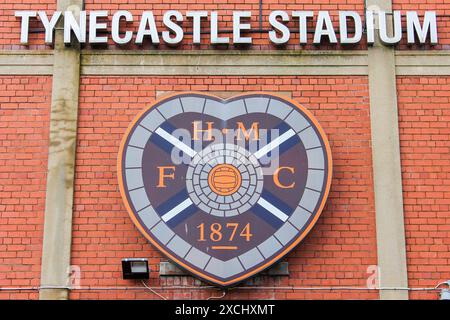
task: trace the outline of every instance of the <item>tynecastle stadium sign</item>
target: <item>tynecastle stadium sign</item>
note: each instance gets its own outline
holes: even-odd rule
[[[30,21],[37,18],[45,30],[45,44],[52,44],[54,40],[54,30],[59,20],[64,18],[64,43],[69,44],[76,39],[79,43],[106,44],[110,38],[115,43],[121,45],[133,43],[140,45],[147,41],[156,45],[162,43],[175,46],[183,42],[186,24],[192,31],[192,44],[200,44],[202,34],[209,33],[209,42],[214,45],[224,45],[228,44],[243,45],[248,45],[252,43],[251,31],[265,32],[272,43],[276,45],[284,45],[289,41],[293,32],[299,34],[299,44],[308,44],[307,29],[310,22],[314,23],[312,43],[317,44],[327,41],[332,44],[358,44],[365,37],[367,44],[374,44],[377,34],[384,44],[393,45],[401,42],[405,35],[408,44],[429,43],[433,45],[438,43],[437,17],[435,11],[427,11],[420,17],[416,11],[408,11],[404,13],[395,10],[392,14],[381,11],[367,11],[364,17],[354,11],[339,11],[338,24],[339,28],[336,30],[328,11],[291,11],[272,11],[269,16],[270,30],[251,30],[252,13],[248,11],[232,11],[232,35],[228,36],[221,35],[224,31],[219,29],[219,14],[214,11],[187,11],[184,16],[180,11],[173,10],[167,11],[162,16],[162,26],[158,25],[156,18],[152,11],[143,11],[138,18],[128,11],[122,10],[117,12],[99,11],[80,11],[76,13],[69,11],[62,12],[58,11],[48,14],[44,11],[16,11],[15,16],[21,19],[21,43],[26,45],[28,41]],[[138,30],[127,29],[126,24],[139,20]],[[294,31],[290,25],[298,25],[298,29]]]

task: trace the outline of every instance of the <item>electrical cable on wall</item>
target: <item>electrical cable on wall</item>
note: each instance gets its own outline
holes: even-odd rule
[[[436,287],[372,287],[342,287],[338,286],[334,287],[277,287],[255,286],[245,286],[232,288],[231,290],[264,290],[287,291],[291,290],[294,291],[350,291],[354,290],[359,291],[383,291],[388,290],[411,291],[438,291],[440,286],[449,282],[449,281],[439,283]],[[0,288],[0,291],[38,291],[42,289],[66,289],[74,291],[103,291],[126,290],[141,290],[145,289],[160,290],[203,290],[218,289],[214,286],[169,286],[149,287],[143,282],[144,287],[135,286],[129,287],[125,286],[109,287],[94,287],[90,286],[73,288],[69,287],[54,286],[32,287],[6,287]],[[156,295],[160,295],[158,293],[154,292]],[[161,296],[161,298],[166,299]]]
[[[157,292],[146,284],[144,280],[142,280],[142,283],[144,287],[159,297],[163,300],[168,300],[168,299]]]
[[[223,294],[220,296],[211,296],[206,299],[207,300],[217,300],[221,299],[225,297],[228,291],[227,290],[223,290]]]

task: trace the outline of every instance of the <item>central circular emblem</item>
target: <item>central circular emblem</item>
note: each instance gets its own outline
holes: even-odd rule
[[[246,94],[226,100],[202,93],[180,93],[157,101],[137,116],[128,129],[122,142],[118,156],[119,185],[126,208],[135,224],[142,233],[156,248],[181,267],[209,282],[222,286],[233,285],[270,266],[284,256],[308,234],[320,216],[330,189],[332,168],[330,148],[323,130],[309,111],[294,101],[273,94],[263,93]]]
[[[209,186],[212,190],[215,193],[222,196],[229,196],[233,194],[238,190],[241,185],[242,179],[240,171],[236,167],[232,165],[226,164],[220,164],[216,166],[209,172],[208,179]]]
[[[194,156],[186,173],[186,188],[190,198],[195,205],[204,212],[219,217],[231,217],[247,211],[257,202],[262,191],[264,181],[262,169],[256,158],[244,148],[233,144],[223,144],[219,143],[210,145]]]

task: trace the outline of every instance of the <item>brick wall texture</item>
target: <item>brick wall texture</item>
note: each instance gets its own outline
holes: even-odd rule
[[[404,208],[407,245],[408,271],[409,282],[412,287],[434,286],[441,280],[447,280],[450,276],[450,122],[450,77],[417,77],[413,78],[399,77],[398,82],[401,154],[404,195]],[[435,293],[413,292],[411,298],[436,298]]]
[[[116,162],[119,144],[127,127],[133,118],[162,92],[201,91],[225,95],[229,92],[267,91],[287,93],[310,110],[323,126],[330,141],[334,163],[334,173],[329,200],[317,224],[304,241],[285,258],[289,265],[290,277],[257,276],[246,284],[261,287],[314,287],[321,286],[366,287],[377,263],[377,258],[368,78],[363,76],[328,77],[310,76],[231,77],[227,76],[160,76],[155,77],[115,76],[82,76],[81,81],[75,177],[72,256],[72,264],[81,267],[81,286],[102,287],[126,287],[143,286],[138,282],[122,279],[120,260],[129,257],[148,257],[152,273],[149,285],[166,298],[202,299],[222,294],[192,277],[158,277],[159,263],[166,260],[138,231],[127,214],[119,193]],[[433,287],[439,282],[450,278],[450,77],[398,77],[397,85],[409,287]],[[52,78],[43,76],[0,76],[0,287],[38,286],[40,282],[40,266],[45,198],[51,90]],[[87,10],[153,10],[161,18],[160,12],[170,9],[185,10],[217,10],[223,14],[222,28],[230,28],[231,10],[252,10],[254,17],[259,16],[258,0],[175,1],[163,5],[160,0],[129,1],[88,1],[84,4]],[[377,299],[380,293],[374,290],[302,291],[262,289],[254,290],[235,289],[229,292],[224,299],[265,298],[270,299]],[[14,10],[56,10],[55,0],[24,0],[11,2],[0,0],[0,50],[26,49],[19,44],[20,23],[13,15]],[[336,17],[337,10],[355,10],[363,14],[365,3],[361,0],[284,1],[263,0],[263,28],[268,28],[267,17],[269,10],[331,10]],[[393,0],[394,10],[436,10],[439,16],[440,44],[435,49],[450,49],[450,5],[447,1],[425,0],[418,3],[412,0]],[[143,290],[75,290],[70,293],[70,299],[159,299],[153,293]],[[0,299],[37,299],[38,293],[31,291],[0,291]],[[43,35],[35,25],[28,49],[53,49],[43,45]],[[414,291],[409,294],[411,299],[438,299],[437,291]],[[274,49],[264,37],[254,34],[255,49]],[[169,287],[182,285],[197,287],[192,290],[175,290]],[[293,37],[287,49],[300,49]],[[316,49],[337,48],[324,45]],[[206,43],[196,48],[210,48]],[[402,44],[398,49],[412,49]],[[187,43],[180,48],[191,49]],[[366,49],[362,44],[355,49]],[[257,19],[251,24],[258,26]]]
[[[47,169],[49,112],[51,95],[51,77],[9,77],[0,76],[0,287],[38,286],[40,281],[40,268],[43,226],[43,216],[45,205],[46,173]],[[12,293],[0,291],[0,299],[12,298],[17,299],[37,298],[37,293]]]

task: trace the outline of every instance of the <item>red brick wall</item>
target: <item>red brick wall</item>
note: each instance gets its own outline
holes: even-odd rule
[[[401,10],[402,12],[411,11],[418,11],[419,16],[423,16],[424,11],[436,11],[437,15],[437,20],[439,44],[435,46],[425,45],[406,45],[406,40],[398,47],[403,50],[410,50],[414,49],[418,50],[426,48],[427,49],[433,49],[450,50],[450,2],[443,0],[425,0],[421,1],[413,0],[393,0],[393,10]],[[405,32],[404,35],[406,37]]]
[[[48,134],[51,81],[50,77],[20,77],[0,76],[0,287],[38,286],[40,282],[40,268],[43,226],[43,215],[45,204],[45,197],[48,145]],[[4,292],[0,291],[0,299],[22,299],[37,298],[37,294],[25,292],[19,293]]]
[[[82,77],[81,88],[76,169],[72,259],[72,264],[81,266],[82,275],[81,286],[133,286],[141,284],[121,279],[121,257],[148,257],[152,271],[151,286],[189,285],[194,283],[191,277],[159,279],[158,270],[162,257],[138,232],[125,210],[118,189],[116,171],[116,161],[119,144],[126,128],[138,112],[155,99],[156,91],[182,91],[186,90],[215,91],[291,91],[294,98],[309,108],[319,120],[329,137],[334,157],[334,178],[328,204],[318,223],[306,240],[287,256],[291,277],[259,279],[257,285],[275,286],[366,286],[367,270],[368,266],[377,264],[376,251],[368,91],[367,78],[360,77],[176,77]],[[378,298],[378,292],[356,291],[323,292],[319,291],[236,291],[231,292],[228,298],[319,298]],[[146,291],[73,291],[70,298],[136,298],[149,299],[158,297]],[[175,292],[171,290],[160,290],[164,295],[171,298],[205,298],[218,293],[214,290],[187,290]]]
[[[204,91],[271,91],[292,92],[292,97],[309,108],[320,121],[330,139],[334,160],[334,179],[328,204],[317,225],[304,242],[287,256],[292,276],[276,278],[260,277],[252,283],[262,286],[366,286],[367,268],[377,264],[371,150],[368,87],[366,77],[98,77],[82,77],[81,86],[75,187],[72,264],[81,266],[81,286],[136,286],[134,282],[121,280],[120,259],[126,257],[148,257],[153,271],[150,286],[164,286],[200,284],[190,277],[158,278],[159,262],[164,258],[139,234],[127,214],[118,191],[116,165],[118,146],[126,128],[138,112],[155,99],[157,92],[193,90]],[[450,279],[450,142],[450,77],[398,77],[400,133],[409,283],[410,287],[434,287],[439,281]],[[0,76],[0,287],[39,286],[48,143],[48,133],[51,87],[51,77]],[[162,12],[169,9],[185,10],[218,10],[222,16],[220,28],[231,29],[231,10],[251,10],[253,14],[252,28],[258,27],[258,0],[249,0],[242,3],[220,0],[161,4],[156,0],[125,3],[87,0],[86,10],[129,10],[137,14],[144,10],[154,10],[160,25]],[[56,10],[56,0],[25,0],[13,3],[0,0],[0,50],[23,49],[19,44],[20,21],[14,17],[14,10]],[[378,291],[286,291],[274,290],[250,291],[235,290],[226,298],[358,298],[378,298]],[[264,0],[264,29],[268,28],[267,16],[270,10],[331,10],[336,19],[337,10],[355,10],[362,14],[364,6],[363,0],[285,1]],[[410,0],[393,0],[395,10],[437,10],[439,18],[440,43],[435,49],[450,49],[450,5],[447,1],[425,0],[420,3]],[[73,291],[70,298],[157,298],[148,291]],[[218,293],[214,290],[161,290],[162,294],[170,298],[205,298]],[[52,49],[43,44],[42,27],[32,23],[29,49]],[[254,34],[254,49],[274,49],[265,33],[261,36]],[[0,292],[0,298],[37,298],[37,292]],[[437,292],[411,292],[410,298],[437,298]],[[183,49],[211,48],[207,41],[199,47],[192,47],[187,35]],[[287,49],[305,49],[297,45],[297,35],[293,35]],[[324,45],[317,47],[307,46],[306,49],[335,49],[340,47]],[[400,45],[401,49],[422,49],[426,47]],[[152,46],[144,45],[144,49],[155,50]]]
[[[450,77],[398,77],[400,135],[406,236],[409,285],[413,287],[434,287],[438,282],[450,279]],[[410,298],[427,298],[436,299],[439,295],[435,292],[411,292]]]

